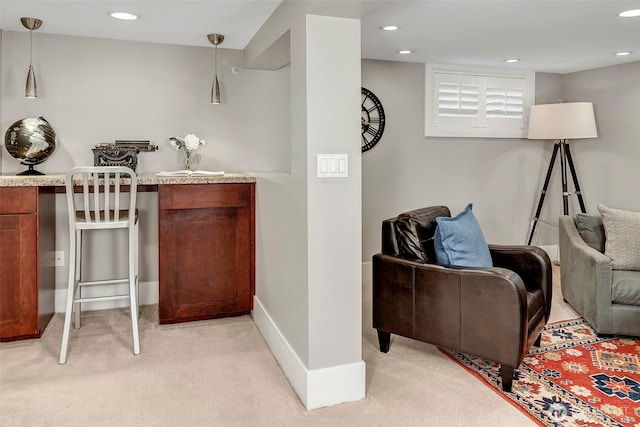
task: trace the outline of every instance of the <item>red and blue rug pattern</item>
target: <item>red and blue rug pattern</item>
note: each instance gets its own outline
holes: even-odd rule
[[[511,392],[502,392],[498,363],[444,349],[440,349],[542,426],[625,426],[640,427],[640,339],[629,337],[598,337],[592,328],[582,319],[574,319],[546,325],[543,333],[540,347],[533,347],[517,371]]]

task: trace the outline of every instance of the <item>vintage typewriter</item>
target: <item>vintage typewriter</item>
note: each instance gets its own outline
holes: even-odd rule
[[[115,143],[103,144],[98,144],[92,149],[94,157],[94,166],[125,166],[130,168],[137,173],[137,156],[139,152],[150,152],[158,150],[158,146],[152,144],[148,141],[116,140]]]

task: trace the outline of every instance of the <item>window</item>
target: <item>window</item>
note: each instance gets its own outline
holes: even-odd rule
[[[533,104],[535,89],[535,73],[531,71],[523,71],[427,64],[426,69],[425,100],[425,136],[525,138],[527,132],[529,107]]]

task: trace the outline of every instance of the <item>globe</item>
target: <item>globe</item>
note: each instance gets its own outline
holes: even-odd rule
[[[52,154],[55,149],[56,143],[56,134],[52,127],[42,116],[38,118],[26,118],[13,123],[6,131],[4,142],[5,147],[11,156],[21,161],[21,164],[28,166],[30,168],[17,174],[19,175],[42,175],[43,173],[35,170],[34,166],[43,162]]]

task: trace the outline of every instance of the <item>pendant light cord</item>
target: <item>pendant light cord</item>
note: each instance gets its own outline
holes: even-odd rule
[[[33,31],[34,30],[30,29],[30,67],[32,67],[32,35]]]
[[[217,54],[218,46],[216,43],[215,47],[215,51],[214,55],[215,61],[215,65],[214,76],[217,76]]]

